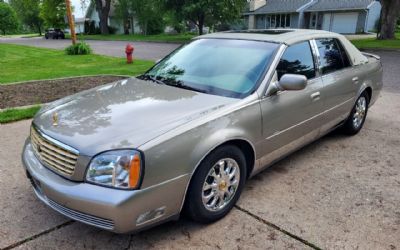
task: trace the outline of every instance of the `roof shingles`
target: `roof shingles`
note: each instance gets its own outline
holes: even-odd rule
[[[310,0],[267,0],[267,4],[262,7],[254,11],[253,13],[258,14],[279,13],[284,13],[295,12],[301,7],[310,2]]]
[[[371,3],[375,1],[376,0],[349,0],[345,1],[341,0],[318,0],[317,2],[305,10],[306,12],[313,11],[319,11],[340,10],[348,10],[363,9],[367,9],[367,8]]]

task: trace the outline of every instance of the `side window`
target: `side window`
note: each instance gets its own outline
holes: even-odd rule
[[[316,42],[319,51],[320,57],[320,65],[322,70],[322,74],[327,74],[335,71],[344,68],[344,64],[341,55],[339,48],[334,38],[330,38],[328,39],[317,39]]]
[[[345,68],[351,66],[350,60],[343,45],[342,44],[338,39],[335,39],[340,51],[340,52],[343,62]]]
[[[303,75],[310,79],[315,77],[315,67],[310,45],[308,41],[292,45],[286,49],[277,67],[278,79],[280,79],[283,75],[287,73],[292,74],[298,74]]]

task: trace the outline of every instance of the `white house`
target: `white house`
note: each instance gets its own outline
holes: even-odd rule
[[[244,14],[248,22],[248,29],[255,29],[282,28],[297,28],[320,29],[331,31],[339,33],[350,34],[368,32],[374,30],[380,15],[381,5],[379,1],[373,0],[281,0],[251,0],[247,9]]]
[[[111,3],[108,21],[108,26],[112,27],[116,29],[116,34],[124,34],[126,28],[130,35],[131,34],[141,33],[141,29],[137,21],[134,17],[127,19],[129,20],[121,20],[123,19],[117,17],[115,8],[115,4],[116,0],[115,0]],[[91,1],[89,7],[87,8],[86,15],[86,19],[90,21],[94,21],[96,27],[99,27],[99,21],[100,21],[98,13],[95,7],[94,1]]]

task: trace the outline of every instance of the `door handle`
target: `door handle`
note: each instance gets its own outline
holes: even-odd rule
[[[315,101],[319,100],[320,98],[320,92],[316,92],[312,94],[311,93],[311,98]]]
[[[354,83],[358,83],[359,79],[359,77],[353,77],[352,80]]]

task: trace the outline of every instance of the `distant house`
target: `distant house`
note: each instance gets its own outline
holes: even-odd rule
[[[80,18],[75,18],[75,31],[77,34],[81,34],[84,33],[84,25],[86,18],[84,17]]]
[[[247,9],[244,14],[247,21],[249,29],[287,28],[321,29],[346,34],[351,34],[371,31],[375,29],[380,16],[381,5],[379,1],[373,0],[280,0],[251,0]]]
[[[134,17],[126,19],[128,20],[123,20],[116,15],[116,11],[115,4],[116,0],[114,0],[111,4],[108,21],[108,26],[109,26],[115,29],[117,35],[118,34],[125,34],[126,30],[129,34],[133,34],[140,33],[141,29],[137,21]],[[100,21],[98,13],[95,7],[94,1],[90,1],[90,4],[86,12],[86,20],[95,22],[95,27],[99,27],[99,21]]]

